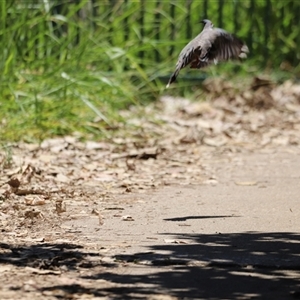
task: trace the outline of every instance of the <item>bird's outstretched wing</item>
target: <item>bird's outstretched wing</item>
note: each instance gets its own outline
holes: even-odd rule
[[[194,63],[190,68],[202,68],[212,63],[216,63],[219,61],[224,61],[232,59],[246,58],[249,51],[247,46],[239,39],[233,35],[220,28],[215,28],[217,29],[212,30],[207,37],[202,37],[209,39],[211,43],[211,47],[207,52],[207,54],[204,60],[199,59],[198,64]]]

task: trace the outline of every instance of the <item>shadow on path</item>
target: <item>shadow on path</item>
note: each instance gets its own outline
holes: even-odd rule
[[[183,299],[300,299],[300,235],[295,233],[270,233],[248,232],[246,233],[202,235],[177,235],[176,244],[153,245],[148,253],[136,253],[132,255],[116,255],[117,260],[138,265],[144,265],[149,272],[139,274],[132,271],[121,275],[111,272],[97,274],[89,278],[98,279],[105,279],[116,283],[125,285],[122,289],[113,287],[109,292],[114,295],[114,299],[123,299],[124,295],[128,295],[133,292],[142,295],[149,293],[163,293]],[[131,285],[126,289],[126,284]],[[180,243],[181,239],[186,242]],[[170,234],[173,238],[175,234]]]
[[[210,219],[227,218],[237,217],[239,216],[231,215],[222,215],[218,216],[191,216],[181,217],[169,218],[163,219],[166,221],[181,222],[189,220],[193,220]]]
[[[74,244],[60,243],[43,243],[31,245],[10,245],[6,243],[0,243],[0,264],[11,264],[20,267],[29,267],[47,270],[58,270],[63,267],[64,270],[75,270],[79,267],[92,267],[93,265],[86,260],[87,257],[96,256],[102,258],[99,255],[91,252],[86,252],[83,246]]]
[[[115,262],[103,268],[96,268],[102,264],[100,255],[88,252],[80,245],[42,243],[38,245],[26,246],[12,246],[0,242],[0,264],[11,264],[21,267],[28,266],[43,269],[59,269],[63,267],[64,273],[68,270],[88,270],[88,273],[77,274],[84,282],[88,281],[90,285],[80,284],[68,284],[46,285],[40,288],[40,292],[60,290],[69,295],[78,294],[87,294],[97,297],[107,297],[111,299],[144,299],[152,295],[167,295],[182,299],[300,299],[300,234],[294,233],[276,233],[248,232],[231,234],[192,234],[177,235],[173,243],[155,244],[141,252],[130,255],[121,253],[115,256]],[[91,262],[85,258],[95,256]],[[175,234],[169,233],[174,238]]]

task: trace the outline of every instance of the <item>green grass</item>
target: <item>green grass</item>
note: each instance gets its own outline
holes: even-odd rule
[[[114,47],[108,42],[107,33],[95,32],[82,23],[75,21],[75,13],[81,7],[77,6],[69,11],[69,17],[53,16],[38,9],[32,12],[28,10],[23,11],[12,7],[6,7],[2,2],[2,10],[9,12],[10,21],[4,22],[0,35],[2,51],[0,91],[0,133],[2,141],[36,141],[52,136],[69,134],[75,131],[80,132],[84,135],[105,136],[120,122],[126,122],[119,116],[118,111],[131,105],[140,103],[147,100],[156,98],[161,88],[150,79],[151,74],[146,72],[141,68],[131,52],[123,47]],[[67,34],[57,35],[54,29],[53,24],[57,26],[56,30],[62,29],[64,25],[68,26]],[[80,41],[74,42],[78,36],[80,31]],[[125,65],[129,66],[128,71],[124,72]]]
[[[0,112],[1,126],[0,133],[3,140],[41,140],[49,136],[70,134],[75,131],[100,135],[105,134],[107,130],[114,127],[116,122],[122,121],[118,114],[118,109],[123,109],[136,101],[134,93],[138,94],[135,87],[127,78],[117,79],[111,74],[106,74],[84,70],[84,69],[77,68],[72,70],[63,69],[57,74],[33,74],[29,71],[19,75],[19,82],[13,82],[6,86],[2,91],[2,100],[0,104]]]

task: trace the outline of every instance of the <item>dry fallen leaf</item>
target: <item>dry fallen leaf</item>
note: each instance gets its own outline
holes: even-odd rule
[[[34,175],[36,170],[35,171],[35,167],[30,164],[28,164],[26,168],[22,174],[22,176],[21,180],[23,185],[26,184],[30,183],[31,180]]]
[[[33,219],[38,218],[44,218],[42,212],[38,210],[34,209],[30,209],[32,210],[27,210],[24,212],[24,216],[27,218]]]
[[[6,183],[8,184],[13,188],[19,188],[19,187],[21,183],[19,179],[17,178],[12,178]]]
[[[43,199],[37,196],[25,196],[24,201],[25,199],[25,204],[28,205],[32,206],[45,205],[45,199]]]
[[[56,200],[55,207],[57,213],[59,214],[65,212],[66,212],[66,204],[61,200]]]
[[[129,216],[131,215],[125,215],[127,216],[122,216],[122,220],[125,221],[134,221],[133,217]]]
[[[59,182],[68,183],[70,180],[68,177],[63,174],[59,173],[61,174],[57,174],[57,176],[55,178],[56,181]]]
[[[203,143],[209,146],[216,147],[220,147],[226,144],[227,140],[225,137],[219,136],[220,137],[213,138],[209,138],[207,137],[203,138]]]
[[[189,242],[183,240],[169,239],[164,239],[164,242],[167,243],[182,244],[189,244]]]

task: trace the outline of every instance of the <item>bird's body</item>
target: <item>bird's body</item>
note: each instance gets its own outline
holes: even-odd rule
[[[181,69],[190,64],[190,68],[195,68],[199,69],[207,66],[212,63],[217,63],[218,61],[241,58],[247,58],[248,48],[240,39],[220,28],[214,28],[212,22],[208,20],[201,21],[205,24],[203,31],[185,46],[179,55],[175,70],[168,83],[167,87],[175,81]]]

